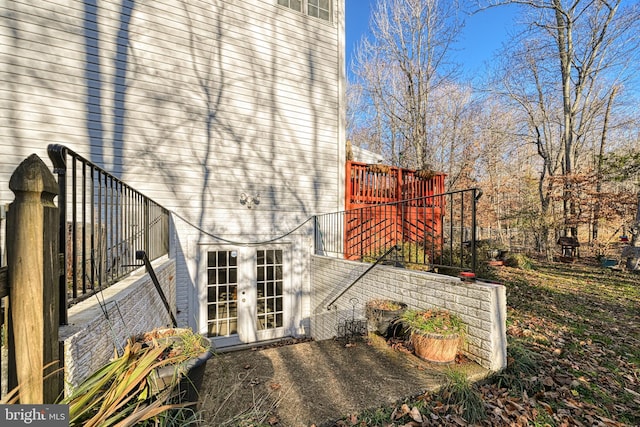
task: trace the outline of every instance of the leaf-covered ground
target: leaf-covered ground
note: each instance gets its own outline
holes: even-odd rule
[[[455,385],[435,394],[422,396],[393,408],[382,408],[346,418],[336,425],[424,426],[475,425],[592,426],[640,426],[640,275],[605,269],[593,263],[559,264],[533,264],[532,269],[501,267],[493,273],[506,286],[508,311],[507,330],[509,367],[480,384],[469,385],[465,393],[460,394]],[[474,397],[480,397],[475,409],[471,406]]]

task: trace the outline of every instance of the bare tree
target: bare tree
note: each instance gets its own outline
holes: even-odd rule
[[[599,224],[601,211],[601,204],[599,196],[602,190],[602,173],[606,144],[608,133],[608,129],[612,106],[618,88],[614,87],[611,92],[604,115],[602,134],[600,140],[600,144],[597,156],[595,172],[596,182],[596,200],[593,212],[593,216],[592,237],[594,241],[598,239]]]
[[[361,98],[360,120],[366,120],[371,131],[366,135],[379,139],[373,145],[384,147],[387,155],[392,162],[404,167],[427,168],[433,167],[436,142],[431,140],[428,130],[429,116],[433,111],[432,98],[435,91],[449,81],[456,67],[448,61],[447,54],[461,28],[461,23],[457,17],[457,3],[449,0],[379,0],[374,10],[371,22],[371,39],[363,39],[357,50],[354,67]]]
[[[631,4],[621,11],[622,0],[506,0],[491,3],[487,6],[514,4],[522,5],[527,13],[524,20],[528,27],[503,55],[509,58],[503,65],[503,77],[500,85],[504,94],[508,96],[526,118],[527,127],[522,129],[524,137],[535,145],[542,164],[539,183],[539,192],[542,214],[549,212],[554,186],[559,182],[552,177],[561,176],[564,226],[564,234],[578,235],[575,220],[578,207],[572,194],[572,175],[580,170],[581,162],[591,154],[587,147],[596,147],[595,140],[602,140],[603,119],[616,107],[613,90],[628,78],[633,69],[638,44],[637,27],[640,15],[638,4]]]

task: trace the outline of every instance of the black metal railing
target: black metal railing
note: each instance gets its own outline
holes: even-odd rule
[[[48,155],[53,163],[59,186],[58,204],[60,211],[60,252],[63,256],[62,264],[64,272],[60,277],[61,295],[61,324],[67,324],[67,307],[118,281],[139,267],[136,257],[136,251],[144,251],[151,261],[169,252],[169,214],[167,210],[106,171],[64,146],[51,144],[48,148]]]
[[[482,193],[479,189],[468,189],[387,204],[370,205],[355,209],[316,216],[315,253],[321,255],[340,257],[368,262],[373,262],[395,245],[399,248],[394,254],[396,263],[408,264],[414,268],[451,273],[476,270],[476,204]]]

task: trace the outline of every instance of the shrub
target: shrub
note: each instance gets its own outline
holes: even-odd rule
[[[519,268],[525,270],[529,270],[533,269],[533,264],[531,259],[523,254],[517,253],[509,255],[505,261],[505,265],[512,267]]]

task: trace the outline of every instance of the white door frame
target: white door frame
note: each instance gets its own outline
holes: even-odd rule
[[[215,347],[220,348],[256,343],[263,341],[283,338],[291,334],[290,326],[295,315],[294,310],[297,305],[294,300],[296,293],[292,291],[291,251],[292,245],[288,242],[261,245],[243,246],[235,246],[228,244],[202,244],[200,248],[201,252],[201,257],[204,261],[201,267],[202,278],[198,284],[199,302],[199,332],[208,335],[209,314],[208,307],[208,268],[207,261],[209,252],[235,252],[237,256],[237,295],[235,301],[237,301],[237,333],[221,336],[209,336]],[[257,252],[264,250],[282,250],[282,319],[281,326],[258,330],[257,323]]]

